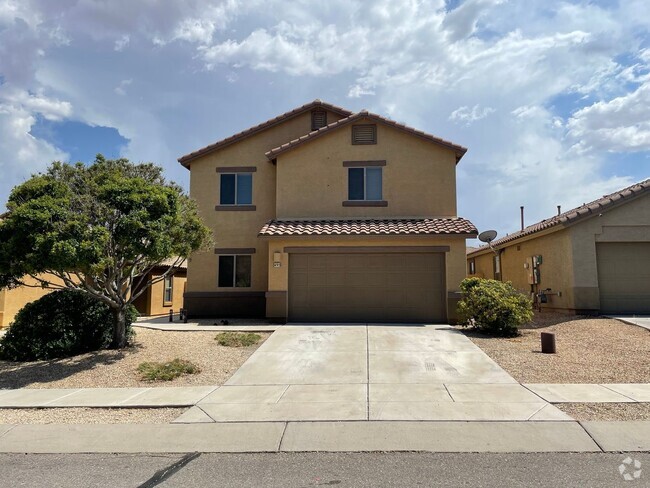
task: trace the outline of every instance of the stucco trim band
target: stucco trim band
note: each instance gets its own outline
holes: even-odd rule
[[[215,208],[216,211],[256,211],[256,206],[254,205],[216,205]]]
[[[246,173],[257,172],[257,168],[253,166],[239,166],[235,167],[217,167],[216,170],[217,173]]]
[[[386,160],[369,160],[367,161],[343,161],[343,167],[375,167],[386,166],[387,163]]]
[[[388,207],[388,202],[384,200],[379,201],[363,200],[347,200],[342,202],[342,207]]]
[[[342,253],[349,254],[386,253],[437,253],[450,251],[450,246],[289,246],[284,248],[284,253],[292,253],[296,254],[301,253],[316,253],[335,254]]]
[[[234,254],[256,254],[256,248],[215,248],[214,251],[215,254],[223,254],[227,255]]]

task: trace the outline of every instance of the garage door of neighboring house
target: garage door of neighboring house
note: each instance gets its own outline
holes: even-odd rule
[[[446,321],[445,253],[382,253],[290,254],[288,298],[289,306],[289,320],[295,322],[368,322],[419,323],[423,322],[438,323]]]
[[[650,243],[597,243],[597,261],[600,296],[601,313],[650,313]]]

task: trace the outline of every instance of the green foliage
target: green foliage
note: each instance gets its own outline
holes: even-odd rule
[[[195,365],[189,361],[176,358],[170,361],[164,363],[158,362],[144,362],[139,365],[137,369],[140,374],[142,379],[146,381],[170,381],[185,374],[196,374],[200,372],[200,369]]]
[[[13,361],[47,360],[72,356],[108,347],[112,341],[113,315],[109,307],[87,294],[76,290],[61,290],[53,292],[25,305],[17,314],[7,333],[0,340],[0,359]],[[127,335],[132,334],[130,325],[138,315],[132,306],[127,314]]]
[[[7,204],[8,212],[0,222],[0,288],[20,286],[25,276],[35,277],[43,273],[53,274],[69,288],[80,289],[96,297],[114,309],[122,312],[152,283],[139,280],[154,266],[172,257],[185,258],[208,244],[210,232],[200,219],[195,204],[178,185],[165,181],[162,168],[151,164],[134,164],[125,159],[108,160],[99,154],[93,165],[54,162],[45,173],[37,174],[12,190]],[[125,343],[123,314],[115,313],[114,347],[122,347]]]
[[[464,298],[459,302],[458,311],[461,320],[466,326],[470,326],[486,334],[502,336],[510,336],[517,335],[518,327],[531,321],[533,317],[532,302],[529,297],[520,293],[508,282],[477,278],[466,278],[461,284],[461,290]]]
[[[261,336],[259,334],[251,333],[245,333],[225,332],[216,335],[215,339],[221,346],[232,347],[246,347],[257,344],[261,340]]]

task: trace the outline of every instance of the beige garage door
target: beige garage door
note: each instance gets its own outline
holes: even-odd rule
[[[404,322],[415,323],[424,322],[437,323],[446,321],[445,278],[444,253],[378,253],[374,254],[290,254],[289,265],[289,320],[295,322]]]
[[[597,243],[597,257],[601,312],[606,313],[650,313],[650,243]]]

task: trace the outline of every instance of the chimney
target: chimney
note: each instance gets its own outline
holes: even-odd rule
[[[558,217],[561,213],[561,205],[557,205],[557,207]]]
[[[521,229],[523,232],[524,228],[524,206],[520,206],[521,220]]]

